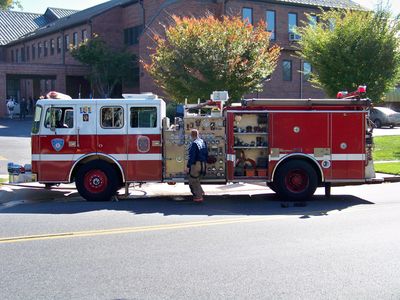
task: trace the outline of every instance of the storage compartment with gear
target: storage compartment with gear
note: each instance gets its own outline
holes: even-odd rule
[[[233,135],[233,150],[235,159],[234,164],[234,178],[241,179],[252,178],[256,177],[265,178],[267,177],[268,159],[268,114],[259,112],[255,113],[247,113],[235,112],[233,116]]]

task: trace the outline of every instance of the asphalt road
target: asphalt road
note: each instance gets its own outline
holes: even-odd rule
[[[0,212],[0,275],[2,279],[0,299],[274,299],[400,299],[400,199],[398,195],[400,183],[354,186],[333,188],[333,197],[328,200],[322,196],[323,191],[319,189],[315,198],[304,207],[281,208],[281,202],[268,192],[250,197],[244,195],[208,196],[202,206],[170,197],[141,198],[107,203],[88,203],[72,194],[63,200],[51,201],[38,198],[33,201],[3,208]]]
[[[375,128],[373,131],[373,135],[376,136],[383,136],[396,135],[400,135],[400,127],[391,128],[387,127],[383,127],[385,128]]]

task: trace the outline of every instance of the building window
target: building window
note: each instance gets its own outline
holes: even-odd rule
[[[303,65],[303,70],[304,80],[309,81],[311,78],[312,67],[310,63],[308,62],[304,62]]]
[[[20,62],[19,51],[19,49],[17,49],[15,50],[16,56],[16,61],[17,63]]]
[[[40,41],[38,44],[38,58],[40,58],[42,53],[42,45]]]
[[[30,59],[30,50],[29,46],[26,46],[25,50],[26,54],[26,60],[29,61]]]
[[[54,55],[55,49],[55,44],[54,39],[51,39],[50,42],[50,54],[53,55]]]
[[[36,56],[36,45],[34,44],[32,44],[31,48],[32,56],[32,60],[35,60]]]
[[[336,20],[334,18],[330,18],[328,21],[329,29],[330,31],[334,31],[334,30],[336,26]]]
[[[21,53],[21,62],[25,62],[25,48],[23,47],[20,49]]]
[[[101,127],[104,128],[108,128],[112,129],[121,128],[124,126],[123,109],[122,107],[113,107],[110,106],[106,107],[102,107],[101,110]]]
[[[266,20],[267,26],[266,30],[271,33],[270,39],[272,40],[276,40],[276,12],[271,10],[267,10],[266,13]]]
[[[253,10],[252,8],[248,8],[244,7],[243,9],[242,7],[242,18],[245,23],[249,24],[253,24]]]
[[[283,80],[286,81],[292,81],[292,61],[290,60],[283,60],[283,65],[282,63],[283,71]]]
[[[10,54],[11,58],[11,62],[14,62],[15,58],[14,60],[14,50],[11,50]]]
[[[67,53],[69,51],[70,43],[69,35],[68,34],[64,36],[64,49]]]
[[[157,108],[155,107],[131,107],[130,110],[130,127],[133,128],[153,128],[157,127]]]
[[[57,53],[61,53],[62,45],[62,39],[61,37],[57,37]]]
[[[293,33],[295,28],[296,28],[297,24],[297,14],[295,13],[289,13],[288,16],[288,31],[289,33]]]
[[[78,44],[78,34],[79,33],[75,32],[73,34],[73,45],[75,48]]]
[[[141,25],[139,26],[132,27],[130,28],[124,29],[124,41],[125,45],[133,45],[138,44],[140,35],[141,34],[143,30],[143,26]]]
[[[44,48],[44,56],[46,57],[48,54],[48,42],[46,41],[45,40],[43,44]]]
[[[82,40],[83,42],[87,40],[88,38],[87,34],[87,30],[85,29],[81,31],[82,35]]]
[[[313,27],[315,27],[319,21],[319,20],[318,16],[314,15],[310,15],[309,20],[309,25]]]
[[[288,26],[289,40],[292,41],[296,41],[300,39],[300,36],[294,33],[297,26],[297,14],[295,13],[289,13],[288,16]]]

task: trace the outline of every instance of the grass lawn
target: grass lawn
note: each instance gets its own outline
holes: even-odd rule
[[[8,178],[0,178],[0,186],[1,184],[2,183],[4,183],[8,182]]]
[[[382,173],[398,175],[400,175],[400,162],[395,162],[397,163],[382,163],[374,164],[374,166],[375,172]]]
[[[374,148],[373,155],[374,161],[389,161],[400,160],[400,136],[382,136],[378,137],[374,137],[374,142],[375,146]],[[380,163],[374,164],[375,170],[376,172],[383,173],[400,175],[400,162],[390,162],[386,163]]]
[[[374,137],[374,143],[375,145],[373,153],[373,157],[375,161],[394,160],[400,160],[400,136],[380,136],[378,137]]]

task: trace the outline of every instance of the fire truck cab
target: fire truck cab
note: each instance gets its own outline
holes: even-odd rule
[[[125,99],[80,100],[82,99],[62,100],[47,99],[38,101],[35,114],[32,133],[32,170],[39,182],[47,184],[76,182],[79,193],[88,200],[101,200],[107,198],[126,182],[162,181],[162,120],[165,116],[165,102],[152,94],[142,94],[140,95],[126,95]]]
[[[365,182],[375,177],[372,159],[372,130],[368,124],[368,110],[370,103],[368,99],[320,99],[316,100],[282,99],[248,99],[239,104],[223,107],[223,100],[227,100],[227,95],[221,98],[221,94],[202,105],[186,105],[184,116],[173,120],[166,119],[166,106],[164,101],[153,94],[124,95],[124,99],[44,99],[37,102],[32,132],[32,178],[47,185],[75,182],[79,193],[89,201],[110,200],[120,188],[136,182],[186,182],[187,149],[190,142],[190,130],[196,127],[207,144],[209,155],[204,183],[225,184],[229,182],[264,182],[284,200],[302,200],[311,197],[318,186],[325,186],[328,194],[332,184],[342,183]],[[13,171],[19,168],[11,164],[9,168]]]

